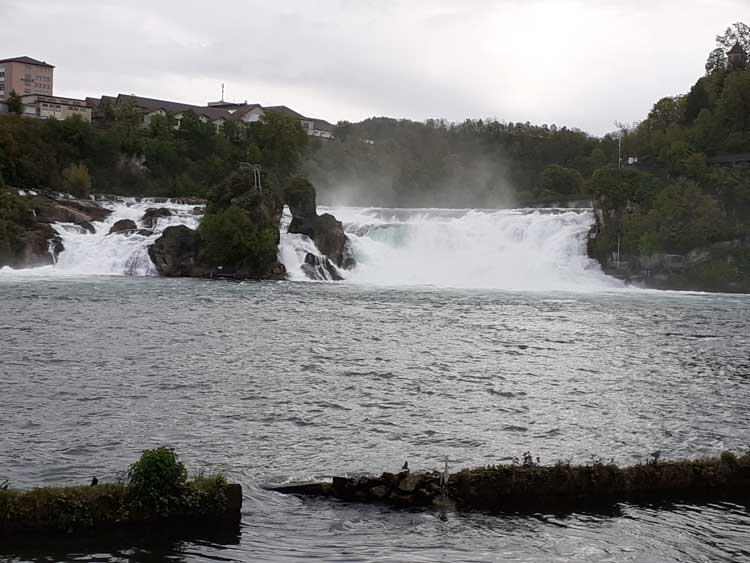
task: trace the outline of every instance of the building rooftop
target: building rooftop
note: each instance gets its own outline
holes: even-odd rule
[[[203,115],[208,118],[213,120],[221,118],[228,119],[231,114],[222,108],[214,108],[164,100],[154,99],[131,95],[120,94],[117,98],[117,104],[125,100],[131,100],[138,107],[147,112],[157,111],[161,109],[169,113],[177,113],[191,111],[198,115]]]
[[[5,63],[15,62],[25,64],[30,64],[34,65],[47,67],[54,68],[54,66],[42,61],[37,60],[27,56],[20,56],[22,57],[17,57],[2,59],[0,60],[0,64]]]
[[[324,120],[304,116],[284,105],[264,107],[257,103],[251,103],[213,102],[213,106],[199,106],[191,104],[143,97],[130,94],[120,94],[116,97],[104,96],[99,99],[90,97],[86,99],[86,104],[93,108],[101,108],[101,103],[109,102],[114,108],[127,101],[131,101],[138,108],[147,113],[162,110],[170,114],[174,114],[191,111],[200,116],[204,116],[213,121],[217,121],[223,119],[227,121],[237,121],[245,114],[257,108],[263,111],[275,111],[292,118],[300,120],[311,121],[314,125],[314,129],[333,133],[335,126]]]
[[[278,112],[287,116],[302,120],[308,120],[310,119],[302,115],[288,107],[283,105],[277,106],[268,106],[263,108],[267,111],[271,111]]]
[[[334,125],[324,120],[314,119],[314,125],[315,129],[323,131],[332,132],[334,131],[335,127]]]

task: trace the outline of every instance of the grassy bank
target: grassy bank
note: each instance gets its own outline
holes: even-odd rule
[[[738,455],[726,452],[717,458],[663,462],[656,457],[647,463],[622,468],[610,463],[595,462],[585,465],[561,463],[551,466],[540,465],[527,454],[522,463],[462,470],[449,476],[447,483],[443,486],[439,472],[386,473],[376,477],[335,477],[331,483],[308,483],[273,488],[280,493],[331,497],[360,502],[380,502],[405,507],[453,504],[459,508],[496,511],[533,512],[539,511],[564,512],[584,507],[621,502],[723,499],[750,503],[750,454]]]
[[[622,468],[610,463],[597,462],[587,465],[575,465],[560,463],[553,466],[543,466],[533,463],[514,465],[501,465],[461,471],[451,477],[449,493],[459,505],[475,508],[531,511],[551,509],[561,510],[600,503],[628,501],[652,501],[686,499],[730,499],[742,502],[750,501],[750,454],[739,456],[726,451],[718,458],[663,462],[655,459],[647,463]]]
[[[0,491],[0,538],[21,534],[67,533],[102,530],[143,525],[171,526],[192,523],[207,525],[239,519],[242,499],[241,486],[229,484],[221,474],[187,481],[184,467],[170,449],[146,450],[140,461],[132,465],[128,473],[128,481],[123,483],[70,487],[46,487],[23,491],[17,490]]]

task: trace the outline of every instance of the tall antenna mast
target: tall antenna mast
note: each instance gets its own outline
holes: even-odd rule
[[[224,92],[225,86],[223,82],[221,85],[221,100],[223,103],[224,99]]]

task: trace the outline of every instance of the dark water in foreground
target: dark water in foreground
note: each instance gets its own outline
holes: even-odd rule
[[[112,537],[0,548],[0,560],[87,561],[731,561],[750,560],[750,510],[732,504],[649,506],[617,505],[607,513],[521,516],[392,511],[384,508],[285,497],[263,490],[262,485],[349,472],[395,470],[408,458],[411,468],[437,468],[446,454],[454,468],[506,461],[528,450],[548,464],[562,458],[584,463],[594,455],[631,464],[660,449],[664,458],[695,457],[750,445],[750,297],[655,292],[575,293],[527,293],[385,288],[303,283],[228,283],[140,278],[42,278],[0,275],[0,475],[19,487],[113,479],[147,447],[168,444],[176,448],[190,469],[223,470],[246,489],[241,529],[217,537]]]

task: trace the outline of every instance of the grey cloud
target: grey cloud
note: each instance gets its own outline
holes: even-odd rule
[[[5,20],[5,56],[25,54],[56,63],[56,88],[59,93],[82,96],[130,92],[202,104],[218,96],[220,82],[227,82],[228,97],[265,103],[284,103],[322,118],[358,120],[376,114],[415,118],[444,117],[453,120],[487,116],[516,121],[554,122],[601,133],[612,129],[614,121],[640,120],[658,97],[686,91],[699,75],[715,34],[742,17],[743,0],[681,2],[677,0],[586,2],[582,0],[438,0],[288,1],[281,3],[233,0],[213,4],[172,0],[116,2],[109,0],[37,0],[0,7]]]

